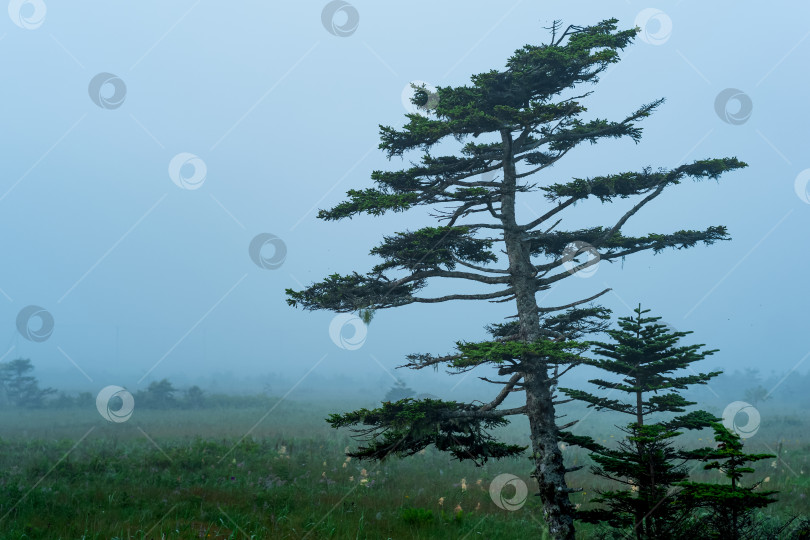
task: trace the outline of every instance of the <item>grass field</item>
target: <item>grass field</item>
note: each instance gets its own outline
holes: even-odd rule
[[[334,431],[322,420],[330,412],[349,409],[349,405],[268,401],[266,407],[189,410],[137,410],[129,421],[119,424],[106,423],[93,408],[0,411],[0,539],[224,539],[229,538],[456,539],[542,538],[540,503],[531,495],[521,509],[509,512],[496,506],[487,491],[491,480],[501,472],[521,477],[532,489],[527,459],[491,461],[482,467],[451,460],[449,456],[430,450],[406,459],[375,463],[345,458],[344,450],[357,445],[345,430]],[[810,486],[810,440],[807,422],[799,412],[772,419],[745,448],[752,451],[776,452],[781,441],[781,458],[760,463],[755,478],[767,480],[767,488],[780,490],[779,503],[767,509],[773,520],[808,514]],[[583,470],[568,476],[570,485],[583,487],[582,493],[571,496],[575,503],[586,505],[597,489],[609,487]],[[589,422],[586,432],[605,441],[620,434],[609,422]],[[514,422],[502,434],[505,439],[526,444],[527,426]],[[564,450],[568,463],[587,463],[586,453],[572,448]],[[579,526],[581,538],[595,537],[595,529]],[[719,474],[695,470],[693,478],[716,478]]]

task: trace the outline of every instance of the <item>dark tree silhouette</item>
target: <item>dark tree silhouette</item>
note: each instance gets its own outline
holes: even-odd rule
[[[383,401],[397,401],[415,396],[415,391],[409,387],[401,380],[397,380],[395,384],[387,392]]]
[[[619,329],[606,330],[612,341],[591,343],[595,348],[594,353],[601,358],[585,361],[607,373],[608,379],[598,378],[588,381],[607,393],[598,395],[582,390],[563,388],[559,389],[571,398],[585,402],[598,411],[614,411],[632,416],[634,421],[625,427],[626,438],[620,441],[617,448],[608,448],[590,441],[580,443],[594,451],[591,456],[598,465],[591,469],[594,474],[623,484],[630,489],[601,491],[593,501],[604,507],[578,512],[578,518],[591,523],[606,523],[621,529],[631,526],[637,539],[679,539],[680,529],[690,516],[673,493],[673,486],[689,477],[685,463],[695,454],[674,448],[673,440],[685,429],[694,430],[708,427],[718,419],[704,411],[698,410],[674,416],[670,413],[683,413],[695,403],[686,400],[679,392],[693,385],[705,384],[722,372],[697,373],[690,365],[712,355],[716,350],[701,351],[702,345],[680,345],[679,340],[692,332],[670,331],[666,325],[657,323],[662,317],[645,317],[649,311],[637,306],[634,316],[618,318]]]
[[[748,465],[757,461],[777,457],[772,454],[748,454],[744,452],[742,440],[737,434],[729,432],[722,424],[712,423],[717,447],[706,451],[695,453],[695,457],[706,462],[703,468],[707,470],[718,470],[728,479],[729,483],[721,484],[690,482],[683,482],[679,484],[682,488],[679,498],[685,506],[698,508],[703,511],[699,519],[699,528],[701,537],[734,540],[759,538],[761,525],[753,514],[755,510],[776,502],[774,496],[778,491],[758,489],[762,482],[758,482],[748,486],[741,485],[742,475],[753,473],[754,469]]]
[[[137,392],[134,397],[137,403],[148,408],[169,408],[177,405],[177,401],[175,395],[178,390],[173,386],[171,382],[164,378],[159,381],[154,381],[150,383],[146,390]]]
[[[378,460],[393,454],[407,456],[430,444],[461,459],[483,460],[523,454],[524,447],[497,442],[487,430],[507,422],[510,415],[527,415],[531,429],[531,458],[548,529],[554,539],[574,539],[573,509],[565,479],[566,471],[558,444],[562,427],[556,424],[554,391],[560,376],[580,361],[578,344],[564,344],[578,332],[598,327],[605,310],[581,307],[608,291],[589,291],[565,306],[539,306],[535,294],[599,262],[619,259],[638,252],[691,247],[728,238],[725,226],[626,237],[621,228],[643,207],[685,179],[717,179],[721,174],[747,166],[735,158],[708,159],[665,169],[623,172],[538,186],[533,176],[545,171],[582,143],[622,137],[638,142],[643,130],[636,124],[650,115],[664,100],[656,99],[616,121],[601,118],[579,119],[587,109],[581,100],[591,93],[578,87],[595,82],[633,40],[638,29],[617,30],[616,18],[585,27],[552,25],[550,43],[520,47],[507,62],[505,69],[472,75],[470,85],[439,87],[434,94],[418,87],[412,100],[425,114],[408,114],[404,128],[380,126],[381,148],[390,158],[421,150],[422,160],[403,170],[372,172],[375,187],[348,190],[348,199],[331,209],[319,211],[318,217],[327,221],[410,210],[422,206],[447,205],[433,214],[440,225],[392,234],[370,252],[383,260],[366,273],[334,274],[299,291],[287,289],[288,304],[305,308],[358,313],[368,322],[373,311],[406,305],[473,300],[514,303],[516,320],[492,327],[493,340],[477,343],[458,343],[458,352],[449,355],[411,354],[408,367],[416,370],[443,364],[458,373],[486,365],[495,369],[500,379],[483,378],[499,386],[495,396],[471,404],[429,399],[400,401],[329,418],[334,427],[361,425],[371,440],[351,455]],[[556,230],[566,209],[590,199],[605,203],[628,198],[637,199],[633,207],[606,225],[572,230]],[[522,223],[516,212],[524,201],[539,189],[549,205],[536,219]],[[468,287],[440,296],[425,296],[418,293],[434,280],[468,283]],[[500,406],[512,392],[525,392],[525,405],[509,409]],[[436,144],[465,143],[454,156],[433,153]]]
[[[9,405],[25,407],[40,407],[44,405],[47,397],[57,391],[52,388],[39,389],[39,382],[31,373],[34,368],[30,359],[19,358],[8,362],[0,363],[0,394],[4,394],[4,401]]]

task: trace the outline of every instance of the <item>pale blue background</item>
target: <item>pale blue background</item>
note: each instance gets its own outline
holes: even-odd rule
[[[535,180],[550,182],[711,157],[737,156],[751,165],[716,182],[686,183],[665,194],[628,223],[628,235],[727,224],[734,240],[709,247],[632,256],[623,264],[604,265],[589,279],[572,278],[541,297],[543,305],[562,304],[613,286],[603,303],[623,316],[640,300],[680,330],[696,330],[696,339],[720,350],[705,366],[783,372],[795,367],[808,353],[807,321],[810,209],[794,192],[794,178],[810,165],[807,142],[810,108],[807,100],[810,4],[667,1],[654,6],[637,2],[353,2],[361,18],[355,34],[335,38],[320,24],[324,2],[48,2],[45,22],[35,30],[21,29],[0,11],[0,62],[4,76],[0,91],[0,253],[0,349],[5,358],[31,357],[43,382],[67,390],[96,390],[113,383],[134,390],[164,376],[179,383],[285,393],[312,369],[295,392],[300,398],[315,395],[313,388],[338,382],[337,393],[379,395],[393,382],[389,373],[411,352],[450,352],[455,339],[483,339],[482,326],[514,313],[504,304],[450,304],[408,307],[377,313],[362,347],[352,352],[338,348],[328,336],[332,313],[295,310],[286,306],[284,288],[298,288],[333,272],[365,271],[378,261],[367,253],[386,233],[430,224],[424,209],[379,218],[363,217],[334,224],[315,219],[316,210],[338,204],[347,189],[369,187],[371,170],[407,166],[407,160],[389,162],[378,149],[378,124],[403,125],[402,89],[413,79],[440,85],[465,85],[471,74],[501,68],[516,48],[548,40],[544,27],[556,18],[584,26],[615,15],[626,29],[643,8],[658,7],[673,20],[671,38],[657,47],[637,40],[594,89],[587,116],[616,119],[661,96],[668,101],[646,122],[642,144],[624,140],[582,146]],[[252,263],[246,250],[251,238],[264,231],[278,235],[288,245],[288,258],[279,270],[263,270]],[[16,332],[15,315],[29,303],[46,307],[56,320],[53,336],[41,343],[26,341]],[[193,152],[206,162],[209,174],[201,188],[188,192],[171,183],[168,162],[179,152]],[[99,109],[88,97],[88,81],[99,72],[114,72],[127,84],[126,102],[116,110]],[[742,89],[753,101],[753,116],[743,125],[724,124],[714,112],[714,96],[729,87]],[[475,380],[399,371],[413,387],[451,396],[475,389]],[[588,201],[563,226],[611,224],[627,204],[605,205]],[[539,193],[520,202],[523,218],[544,212],[546,203]]]

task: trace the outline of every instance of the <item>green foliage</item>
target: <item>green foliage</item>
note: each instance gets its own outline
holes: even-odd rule
[[[682,413],[694,403],[683,398],[678,392],[696,384],[703,384],[720,373],[681,375],[682,370],[691,369],[691,364],[713,354],[716,350],[701,350],[704,345],[680,345],[679,340],[691,332],[670,332],[665,325],[657,324],[661,317],[644,317],[649,311],[637,306],[634,316],[619,318],[619,329],[606,330],[612,342],[588,342],[594,348],[592,352],[602,358],[585,361],[619,380],[595,379],[589,381],[609,393],[598,395],[577,389],[561,388],[571,398],[584,402],[599,411],[610,410],[634,416],[634,421],[621,430],[626,434],[615,448],[597,447],[586,439],[582,445],[592,451],[591,457],[597,463],[591,470],[595,475],[631,486],[629,490],[604,490],[592,501],[603,506],[578,512],[578,519],[591,523],[605,523],[621,531],[631,527],[636,538],[662,539],[679,538],[684,524],[689,521],[693,508],[673,494],[674,488],[688,478],[688,469],[684,463],[698,455],[706,455],[707,449],[689,451],[676,448],[673,442],[683,429],[696,430],[713,425],[718,419],[704,411],[693,411],[665,419],[660,418],[662,413]],[[608,397],[616,391],[630,397],[630,401]],[[649,424],[648,418],[654,415],[659,421]]]
[[[697,161],[691,164],[682,165],[670,171],[662,169],[654,172],[648,166],[640,172],[627,172],[594,177],[589,179],[575,178],[563,184],[554,184],[539,188],[546,192],[546,197],[549,201],[558,202],[562,199],[573,198],[577,200],[583,200],[591,196],[597,198],[602,202],[611,202],[614,197],[627,198],[632,195],[638,195],[653,192],[661,186],[678,185],[686,176],[696,180],[707,178],[717,180],[722,173],[748,166],[736,158],[722,158]]]
[[[635,139],[639,135],[631,125],[601,121],[582,122],[570,119],[584,109],[576,102],[548,103],[548,99],[578,84],[598,81],[598,74],[619,60],[618,50],[624,49],[635,36],[636,29],[616,32],[617,19],[610,19],[593,26],[581,28],[570,36],[567,44],[563,48],[558,44],[535,46],[527,45],[517,51],[508,61],[505,71],[493,71],[471,76],[472,86],[437,87],[438,100],[432,111],[436,119],[414,114],[408,114],[409,123],[400,131],[381,125],[381,147],[391,157],[418,148],[426,151],[449,134],[457,138],[528,125],[552,125],[560,121],[567,128],[553,134],[546,132],[555,150],[572,146],[582,140],[593,141],[596,137],[629,135]],[[424,101],[424,95],[416,95],[414,103]],[[640,115],[650,114],[646,108]]]
[[[433,521],[434,519],[434,515],[432,510],[421,508],[415,508],[407,507],[400,510],[400,517],[403,522],[414,525],[418,525]]]
[[[592,523],[606,522],[613,527],[619,528],[632,527],[644,538],[676,538],[678,529],[684,518],[676,500],[670,497],[671,487],[688,476],[688,469],[684,466],[682,453],[673,447],[671,440],[681,434],[660,424],[641,425],[633,423],[622,429],[627,437],[619,442],[616,449],[603,449],[590,455],[597,464],[591,471],[598,476],[614,480],[621,480],[630,486],[630,490],[614,491],[604,490],[590,502],[603,504],[606,508],[580,511],[577,518]]]
[[[372,249],[371,254],[381,256],[386,262],[373,268],[376,273],[395,267],[413,271],[427,271],[440,268],[455,269],[458,260],[474,263],[484,263],[497,261],[496,256],[489,250],[494,241],[472,238],[474,230],[469,227],[428,227],[412,232],[397,233],[393,236],[385,237],[384,243]]]
[[[646,248],[657,254],[667,248],[685,249],[693,247],[700,242],[709,245],[721,240],[728,240],[728,236],[725,226],[710,226],[705,231],[689,230],[682,230],[667,234],[652,233],[641,237],[627,237],[622,234],[603,227],[597,227],[572,231],[565,231],[546,233],[531,233],[526,236],[533,255],[544,255],[561,256],[569,244],[576,242],[581,242],[602,247],[602,253],[616,257],[623,257]]]
[[[543,366],[547,368],[558,369],[565,366],[572,367],[588,360],[579,355],[587,348],[586,344],[571,340],[567,341],[555,341],[545,338],[530,342],[516,340],[510,333],[517,331],[515,323],[489,325],[488,330],[494,337],[507,337],[497,341],[470,342],[460,341],[456,342],[456,354],[438,356],[427,353],[417,353],[406,355],[410,362],[405,366],[416,369],[432,365],[436,368],[443,363],[455,373],[468,370],[484,364],[489,364],[498,368],[498,373],[504,375]],[[582,318],[577,324],[588,324]],[[553,330],[546,330],[550,334],[558,334]]]
[[[502,472],[518,471],[525,458],[491,463],[480,469],[471,462],[457,462],[431,449],[412,458],[372,464],[351,459],[344,468],[347,435],[324,424],[323,416],[346,402],[284,400],[258,427],[255,421],[269,410],[273,402],[257,401],[248,409],[241,395],[216,398],[226,408],[172,411],[138,409],[137,418],[122,424],[101,423],[93,400],[82,409],[0,410],[0,472],[0,507],[13,510],[0,523],[0,540],[43,540],[84,538],[88,540],[159,538],[186,540],[193,538],[236,538],[243,536],[234,523],[250,538],[293,540],[309,534],[311,538],[434,540],[548,538],[538,531],[539,497],[530,496],[521,510],[506,512],[493,503],[486,488],[490,480]],[[756,540],[806,540],[810,522],[789,517],[807,515],[807,499],[802,497],[810,487],[806,474],[776,476],[760,486],[780,489],[780,503],[764,508],[770,518]],[[810,419],[802,414],[783,458],[787,466],[799,473],[810,458]],[[586,491],[572,496],[584,506],[603,481],[580,470],[572,481]],[[398,518],[404,505],[433,511],[434,519],[416,527]],[[600,538],[600,526],[580,523],[576,534],[583,539]],[[512,422],[502,436],[516,440],[526,432],[520,422]],[[726,484],[730,481],[712,469],[711,480]],[[463,507],[464,520],[455,521],[457,503]],[[769,422],[762,428],[766,437],[776,433]],[[361,469],[366,467],[370,481],[362,485]],[[80,437],[94,425],[94,432],[77,445]],[[135,426],[140,426],[160,448],[155,447]],[[685,531],[681,538],[697,540],[701,537]],[[465,477],[469,488],[462,492],[458,484]],[[577,414],[585,414],[585,407],[575,403]],[[250,436],[239,443],[239,439],[254,426]],[[44,475],[67,455],[50,474]],[[333,484],[323,481],[322,471]]]
[[[374,170],[370,176],[376,187],[347,191],[348,200],[318,214],[323,220],[336,220],[360,214],[379,216],[389,211],[400,212],[422,205],[450,204],[450,210],[435,213],[437,219],[450,221],[447,227],[431,227],[390,236],[371,252],[386,259],[366,275],[332,276],[301,291],[287,290],[288,304],[309,309],[326,309],[340,312],[395,307],[418,301],[412,294],[426,286],[421,272],[432,272],[429,277],[459,277],[446,274],[461,262],[483,264],[497,261],[490,248],[497,237],[478,238],[482,228],[456,226],[456,221],[474,213],[500,218],[495,209],[511,193],[535,191],[535,185],[516,182],[506,189],[505,180],[494,180],[494,173],[505,173],[505,167],[521,164],[540,169],[551,165],[581,142],[623,137],[638,141],[642,130],[636,125],[664,102],[660,99],[646,104],[619,121],[579,119],[587,109],[579,100],[591,92],[568,99],[557,99],[562,92],[586,83],[597,83],[598,75],[619,59],[619,52],[630,44],[637,29],[617,30],[617,19],[608,19],[590,27],[573,27],[547,45],[526,45],[515,52],[502,71],[494,70],[470,76],[470,85],[439,87],[434,93],[418,88],[412,101],[431,115],[407,114],[408,123],[401,129],[380,125],[381,147],[390,157],[421,149],[420,161],[407,169],[388,171]],[[734,157],[699,160],[670,170],[645,168],[640,172],[627,172],[574,180],[538,187],[550,201],[566,206],[592,196],[605,202],[634,195],[655,196],[667,187],[679,184],[684,178],[717,179],[721,174],[748,166]],[[535,225],[525,231],[532,255],[555,258],[546,270],[559,266],[559,256],[571,241],[587,242],[601,251],[602,259],[621,257],[643,250],[684,249],[729,238],[724,226],[713,226],[703,230],[683,230],[632,237],[611,226],[566,232],[533,231]],[[430,148],[448,136],[464,144],[457,155],[431,155]],[[508,133],[508,141],[479,143],[468,140],[488,133],[500,139]],[[382,273],[395,268],[415,273],[404,279],[389,278]],[[507,283],[491,277],[486,283]],[[493,173],[492,181],[481,175]]]
[[[498,442],[487,430],[509,424],[508,419],[496,414],[485,417],[475,414],[477,407],[473,405],[432,399],[416,400],[408,398],[395,402],[383,402],[381,407],[369,410],[365,408],[343,414],[331,414],[326,421],[335,428],[361,426],[352,430],[357,434],[366,438],[366,445],[346,455],[363,459],[383,460],[393,455],[400,457],[413,455],[431,445],[454,456],[457,460],[472,460],[483,464],[491,458],[498,459],[522,454],[527,447]]]
[[[402,284],[385,279],[377,274],[371,273],[364,276],[355,272],[345,277],[334,273],[322,282],[302,291],[286,290],[288,306],[296,307],[300,304],[302,308],[310,310],[323,309],[329,309],[339,312],[350,312],[366,309],[373,305],[375,309],[406,304],[410,303],[412,293],[425,285],[425,280],[416,280],[412,283]]]
[[[717,351],[713,350],[700,351],[704,344],[678,345],[678,340],[692,332],[670,332],[665,325],[657,324],[661,317],[643,317],[650,310],[643,310],[638,306],[635,317],[621,317],[618,321],[620,329],[604,331],[614,340],[610,343],[595,341],[587,342],[595,348],[592,353],[603,358],[585,362],[620,378],[616,381],[595,378],[590,381],[601,389],[616,390],[640,398],[641,402],[626,403],[573,389],[561,389],[570,396],[587,402],[598,410],[606,409],[636,415],[638,420],[642,416],[662,412],[683,412],[687,406],[695,404],[683,398],[677,391],[685,389],[690,385],[703,384],[722,372],[699,373],[687,375],[676,374]],[[644,400],[644,395],[652,392],[656,394]],[[692,424],[696,417],[683,420]],[[710,426],[706,422],[702,427]]]
[[[493,504],[487,491],[475,485],[475,481],[495,475],[466,462],[448,462],[446,455],[431,451],[407,461],[396,461],[372,466],[351,460],[344,469],[346,436],[326,426],[322,420],[327,404],[286,401],[242,442],[238,441],[269,408],[181,411],[171,414],[156,410],[140,410],[137,421],[154,443],[130,422],[108,426],[100,424],[94,403],[87,411],[66,410],[1,411],[3,432],[0,442],[0,505],[4,509],[0,529],[0,540],[110,539],[161,539],[172,540],[240,538],[290,540],[330,538],[372,540],[388,538],[454,540],[462,538],[523,538],[536,532],[535,507],[528,503],[518,512],[505,512]],[[432,511],[433,519],[412,523],[399,519],[403,506]],[[452,485],[466,476],[471,487],[464,493]],[[77,445],[78,438],[95,424],[94,432]],[[77,422],[88,423],[77,435]],[[465,512],[453,510],[460,502]]]
[[[369,325],[373,318],[375,314],[375,310],[369,309],[359,309],[358,314],[359,318],[365,323],[363,324]]]
[[[331,210],[319,210],[318,217],[325,220],[336,220],[346,217],[351,218],[354,214],[365,213],[372,215],[380,215],[389,210],[398,211],[404,211],[411,207],[417,200],[416,194],[411,193],[393,194],[373,189],[351,190],[346,194],[350,197],[350,201],[341,203]]]
[[[510,380],[489,381],[506,385],[494,400],[464,404],[434,400],[385,402],[380,409],[364,409],[328,418],[333,427],[365,425],[357,432],[368,437],[367,445],[348,455],[381,460],[390,455],[411,455],[432,444],[460,459],[482,460],[519,454],[524,447],[497,442],[487,429],[503,424],[507,415],[532,414],[532,443],[551,449],[562,437],[598,451],[600,447],[587,437],[561,432],[555,423],[553,396],[562,373],[589,360],[580,356],[587,345],[574,340],[606,328],[608,311],[599,306],[581,307],[600,295],[552,308],[538,307],[535,294],[570,276],[563,253],[572,242],[588,243],[604,262],[646,250],[683,249],[729,239],[724,225],[628,237],[621,230],[627,220],[666,189],[686,179],[713,179],[748,165],[734,158],[703,159],[668,170],[627,172],[538,187],[529,177],[553,165],[581,143],[620,138],[638,142],[643,132],[639,124],[664,103],[662,98],[643,104],[617,120],[581,117],[588,109],[581,100],[591,94],[579,86],[594,83],[632,41],[639,29],[618,30],[616,18],[588,26],[570,26],[559,34],[559,21],[554,21],[550,43],[520,47],[502,68],[472,75],[467,85],[437,87],[435,92],[415,86],[412,102],[426,114],[407,114],[403,128],[380,125],[380,148],[389,158],[418,150],[422,157],[401,170],[372,172],[373,187],[347,191],[347,200],[318,213],[319,219],[332,220],[405,211],[424,205],[441,225],[387,235],[370,253],[383,259],[367,273],[333,274],[299,291],[286,289],[288,305],[305,309],[360,313],[365,321],[376,310],[413,304],[462,300],[515,301],[518,321],[492,326],[493,341],[456,342],[457,353],[445,356],[410,354],[408,368],[438,367],[441,363],[458,373],[486,365]],[[644,415],[665,412],[685,413],[690,403],[677,393],[688,385],[704,383],[715,373],[672,377],[671,373],[712,352],[673,346],[678,337],[647,329],[644,338],[654,344],[649,365],[637,364],[640,376],[615,383],[593,381],[601,387],[638,393],[668,391],[648,398],[637,411],[617,400],[573,390],[571,396],[598,408],[638,414],[637,446],[653,447],[680,429],[696,429],[710,420],[697,414],[676,417],[653,434],[640,424]],[[572,539],[571,506],[561,455],[557,452],[532,453],[552,535]],[[582,230],[558,231],[560,211],[592,196],[602,202],[638,195],[640,201],[615,222]],[[551,208],[529,223],[517,222],[517,196],[543,190]],[[436,278],[473,283],[477,292],[453,292],[434,298],[417,294]],[[524,391],[531,408],[499,409],[511,392]],[[453,155],[434,155],[433,148],[452,137],[462,147]],[[613,352],[635,354],[629,341]],[[493,292],[478,292],[480,285],[498,286]],[[602,344],[601,354],[610,353],[609,345]],[[666,459],[665,441],[658,456]],[[471,141],[480,136],[488,142]]]
[[[577,363],[583,360],[579,354],[587,347],[581,343],[573,341],[557,342],[545,339],[533,342],[513,341],[500,342],[496,341],[474,342],[457,342],[457,348],[460,354],[447,363],[451,367],[462,368],[487,363],[501,364],[507,361],[527,363],[537,360],[541,360],[555,364],[566,364]]]
[[[682,482],[678,484],[682,489],[678,496],[679,501],[687,507],[699,509],[698,521],[701,534],[706,538],[737,540],[757,537],[760,526],[754,511],[777,501],[774,497],[777,491],[760,489],[761,483],[745,486],[740,483],[743,475],[753,473],[754,469],[747,464],[776,457],[772,454],[748,454],[744,452],[741,438],[736,434],[729,431],[721,424],[714,422],[712,426],[717,448],[695,452],[695,457],[705,462],[704,470],[718,470],[729,480],[729,484],[721,484],[690,482]]]

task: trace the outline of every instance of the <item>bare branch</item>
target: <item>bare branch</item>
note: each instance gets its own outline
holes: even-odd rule
[[[575,362],[565,367],[562,372],[558,372],[555,369],[555,374],[546,381],[557,383],[555,382],[559,380],[560,376],[561,377],[566,373],[575,367],[581,365],[581,362]]]
[[[544,286],[552,284],[565,278],[570,274],[574,274],[579,271],[599,263],[600,260],[610,258],[597,252],[598,257],[596,257],[565,271],[548,278],[543,278],[539,280],[540,284]],[[562,265],[562,259],[548,265],[541,265],[535,268],[539,270]]]
[[[519,373],[515,373],[509,380],[506,385],[496,397],[493,401],[481,407],[478,411],[485,411],[493,409],[502,403],[509,394],[515,385],[523,376],[523,375]]]
[[[429,360],[418,363],[412,361],[407,364],[402,365],[396,367],[399,368],[407,367],[411,369],[421,369],[425,367],[433,366],[445,362],[449,362],[460,358],[464,355],[460,354],[455,354],[453,355],[447,355],[439,357],[434,357]]]
[[[574,398],[571,398],[567,399],[554,401],[552,402],[554,405],[558,405],[568,403],[576,400],[572,399]]]
[[[486,294],[459,294],[447,295],[442,297],[432,298],[421,298],[413,297],[411,301],[418,303],[435,303],[453,300],[482,300],[501,297],[514,294],[514,288],[510,287],[510,288],[498,292]]]
[[[503,274],[509,274],[509,270],[495,269],[491,269],[471,264],[466,262],[451,254],[451,258],[457,263],[468,268],[484,272]]]
[[[590,297],[566,305],[553,307],[554,308],[538,308],[538,312],[542,313],[546,313],[568,309],[584,303],[590,302],[612,290],[610,287]],[[554,337],[564,337],[564,335],[558,332],[554,332],[549,330],[543,330],[547,335],[551,335]],[[508,318],[517,318],[518,314],[505,317]]]
[[[626,223],[629,218],[650,201],[659,196],[667,185],[667,182],[662,182],[657,189],[634,206],[607,232],[601,238],[596,241],[595,246],[600,245],[609,239]]]
[[[456,278],[469,280],[487,284],[504,284],[509,282],[509,276],[498,277],[492,276],[484,276],[470,272],[466,272],[443,270],[429,270],[416,272],[410,275],[391,282],[391,288],[398,287],[411,282],[433,277]]]
[[[611,288],[608,288],[588,298],[571,303],[566,305],[549,308],[538,308],[539,313],[545,313],[563,310],[571,308],[581,304],[589,302],[603,295],[612,290]]]
[[[566,208],[578,200],[573,197],[563,203],[559,203],[556,207],[550,210],[545,214],[534,220],[524,225],[519,226],[519,230],[526,231],[532,230],[535,227]]]
[[[489,410],[483,411],[479,410],[463,411],[455,411],[447,415],[448,418],[498,418],[511,415],[525,414],[527,409],[525,405],[517,408],[498,410]]]

